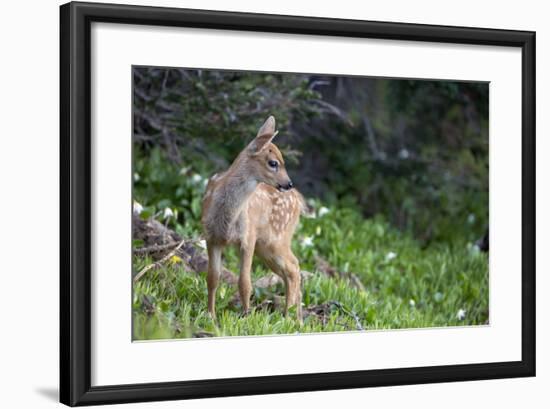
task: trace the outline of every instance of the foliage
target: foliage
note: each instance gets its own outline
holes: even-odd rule
[[[213,336],[280,334],[357,330],[356,317],[365,330],[484,324],[488,322],[488,257],[474,246],[463,246],[455,248],[445,244],[423,249],[415,239],[394,229],[380,217],[366,221],[358,212],[351,209],[325,208],[318,202],[314,202],[316,218],[303,218],[296,234],[292,249],[300,260],[302,268],[314,274],[303,283],[303,301],[305,309],[329,303],[326,314],[321,317],[314,314],[308,315],[302,327],[291,317],[285,318],[280,307],[274,310],[265,307],[265,301],[285,294],[282,286],[255,290],[252,301],[253,312],[244,318],[237,301],[237,288],[222,283],[217,296],[218,324],[214,323],[206,313],[206,272],[197,273],[187,270],[178,262],[171,262],[151,271],[134,286],[134,339],[181,338],[204,335]],[[355,274],[364,285],[365,290],[353,287],[346,278],[330,278],[316,268],[316,256],[322,256],[341,272]],[[225,264],[231,271],[238,271],[238,258],[235,249],[228,249],[225,254]],[[269,272],[260,262],[254,262],[253,281]],[[134,257],[135,272],[150,263],[151,259]],[[459,317],[462,309],[465,317]]]
[[[143,218],[155,216],[164,220],[168,226],[175,228],[176,232],[186,237],[200,235],[200,218],[202,195],[206,186],[207,178],[205,178],[188,166],[179,166],[172,162],[166,161],[160,149],[152,149],[147,158],[134,151],[134,172],[133,197],[138,203],[146,205],[141,214]],[[164,217],[167,209],[174,215],[168,217]]]
[[[318,112],[310,102],[320,97],[318,93],[309,88],[307,76],[303,75],[258,74],[244,71],[238,72],[168,68],[134,67],[134,141],[145,149],[160,146],[171,161],[180,164],[183,156],[187,163],[203,162],[223,168],[242,150],[245,142],[256,134],[258,128],[269,115],[275,112],[280,127],[287,128],[290,118],[305,120]]]
[[[481,236],[488,223],[488,85],[480,83],[462,83],[446,81],[421,81],[343,78],[323,91],[323,96],[340,108],[340,116],[322,116],[310,124],[302,125],[301,133],[308,136],[298,148],[304,152],[297,172],[307,172],[308,176],[303,190],[306,194],[323,197],[333,203],[343,200],[346,205],[354,204],[367,217],[383,213],[394,226],[412,233],[425,244],[440,241],[473,241]]]
[[[335,206],[353,207],[369,218],[383,213],[392,225],[411,233],[425,245],[441,241],[469,243],[483,235],[488,223],[488,84],[471,82],[383,79],[297,74],[285,74],[167,68],[134,67],[134,140],[136,165],[148,160],[167,160],[174,165],[192,164],[195,172],[205,175],[224,169],[255,134],[259,126],[269,114],[275,115],[281,132],[276,141],[290,163],[289,170],[295,184],[307,197],[318,197]],[[178,187],[158,176],[156,192],[170,196]],[[139,174],[146,177],[147,170],[137,169]]]

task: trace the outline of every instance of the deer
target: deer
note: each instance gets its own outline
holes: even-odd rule
[[[301,296],[301,279],[299,263],[291,249],[291,242],[301,214],[305,208],[303,196],[294,188],[293,183],[287,173],[282,153],[272,141],[277,134],[275,117],[270,116],[259,129],[257,135],[239,154],[227,170],[222,173],[214,174],[209,180],[203,197],[201,221],[208,254],[207,282],[208,298],[208,313],[216,321],[215,305],[217,289],[222,268],[222,252],[227,245],[237,245],[240,255],[238,286],[244,316],[250,312],[250,301],[252,290],[251,272],[254,253],[270,269],[283,280],[285,287],[285,300],[284,315],[288,317],[289,309],[296,305],[296,318],[302,323]]]

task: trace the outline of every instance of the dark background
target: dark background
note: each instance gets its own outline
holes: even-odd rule
[[[169,206],[180,210],[177,216],[181,225],[196,218],[197,205],[178,184],[178,178],[196,174],[206,177],[229,166],[232,160],[255,135],[258,128],[269,115],[275,115],[280,132],[274,142],[283,150],[289,172],[298,189],[308,198],[317,198],[330,205],[356,208],[365,218],[382,217],[400,230],[409,232],[424,245],[437,241],[456,243],[472,242],[483,236],[488,224],[488,83],[330,76],[313,74],[282,74],[170,68],[134,67],[134,142],[135,198],[152,205],[151,212]]]

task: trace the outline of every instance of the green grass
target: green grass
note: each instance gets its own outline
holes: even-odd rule
[[[423,248],[411,237],[392,228],[381,218],[365,220],[354,210],[333,208],[327,213],[319,212],[320,204],[315,202],[317,218],[303,218],[294,238],[293,249],[301,264],[301,268],[312,273],[303,283],[304,310],[316,310],[318,314],[308,314],[302,326],[291,316],[282,316],[282,306],[273,307],[285,294],[282,286],[255,290],[252,299],[252,312],[245,317],[241,313],[236,288],[222,283],[217,295],[217,324],[208,316],[206,306],[206,275],[185,270],[180,263],[170,263],[151,270],[134,286],[133,301],[134,339],[138,340],[193,337],[200,336],[241,336],[325,332],[357,330],[395,329],[487,324],[489,315],[488,272],[488,257],[466,243],[441,244]],[[353,273],[363,283],[364,289],[356,287],[346,278],[331,278],[316,269],[315,256],[320,256],[344,274]],[[234,249],[227,249],[224,259],[225,266],[237,274],[238,260]],[[262,264],[255,261],[253,269],[253,281],[269,273]],[[134,272],[150,263],[152,259],[134,257]],[[463,318],[456,316],[460,310],[465,311]]]

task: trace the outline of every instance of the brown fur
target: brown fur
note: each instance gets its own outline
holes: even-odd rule
[[[239,290],[244,312],[248,312],[250,296],[252,291],[251,274],[252,259],[254,254],[258,255],[270,269],[283,278],[286,288],[286,301],[285,314],[290,306],[297,305],[298,317],[301,321],[301,305],[300,272],[298,261],[291,251],[291,241],[304,205],[302,195],[296,190],[281,191],[276,187],[287,186],[290,182],[280,150],[271,142],[276,134],[274,117],[270,117],[260,129],[256,138],[241,152],[227,171],[213,176],[208,183],[203,200],[202,211],[202,222],[207,244],[209,258],[208,275],[208,310],[215,319],[215,295],[221,269],[221,257],[224,246],[235,244],[240,248],[240,265]],[[277,161],[279,165],[276,171],[268,165],[268,161]]]

